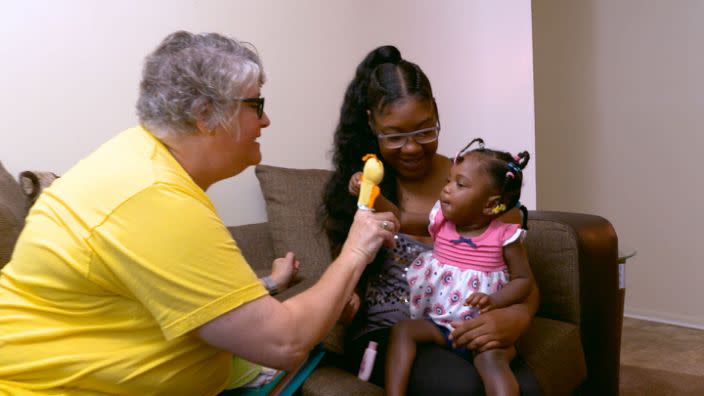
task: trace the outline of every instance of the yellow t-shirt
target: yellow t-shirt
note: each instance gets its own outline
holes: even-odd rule
[[[241,253],[204,191],[198,187],[163,145],[142,127],[136,127],[119,134],[79,163],[44,192],[31,210],[10,262],[0,276],[0,394],[44,394],[205,395],[218,393],[228,381],[232,355],[209,346],[198,339],[191,331],[238,306],[267,294]]]

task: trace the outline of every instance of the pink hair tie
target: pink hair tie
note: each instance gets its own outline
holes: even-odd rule
[[[509,171],[507,171],[505,176],[508,178],[514,178],[515,176],[513,172]]]
[[[515,154],[514,159],[517,163],[520,163],[521,159],[521,156],[520,155],[516,155]]]

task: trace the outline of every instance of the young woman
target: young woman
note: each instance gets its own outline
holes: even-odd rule
[[[361,157],[368,153],[375,153],[385,164],[385,176],[380,186],[382,196],[376,201],[377,210],[395,212],[401,223],[396,248],[384,250],[366,270],[357,290],[361,306],[350,329],[347,352],[355,362],[359,361],[370,340],[377,342],[379,350],[371,381],[383,386],[385,352],[391,326],[409,317],[408,302],[409,295],[404,272],[419,253],[431,249],[428,231],[428,215],[447,180],[451,163],[449,159],[436,152],[441,127],[438,110],[429,80],[418,66],[402,58],[400,53],[394,46],[384,46],[371,51],[357,68],[355,76],[347,88],[338,125],[335,134],[333,155],[334,173],[326,187],[324,199],[323,223],[335,254],[339,251],[356,209],[355,181],[362,166]],[[458,325],[452,335],[457,344],[478,351],[512,345],[528,326],[537,308],[537,291],[533,290],[524,303],[495,310]],[[471,364],[448,352],[437,348],[419,350],[415,365],[418,377],[411,375],[410,388],[419,393],[476,394],[482,391],[481,380]],[[535,379],[522,362],[517,361],[517,376],[524,394],[539,394]],[[450,384],[440,380],[453,373],[459,380]],[[356,304],[353,296],[347,313],[351,314]]]

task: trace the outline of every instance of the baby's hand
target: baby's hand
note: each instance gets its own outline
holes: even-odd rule
[[[359,196],[361,181],[363,173],[361,172],[356,172],[356,173],[352,175],[349,181],[348,188],[349,193],[354,196]]]
[[[291,281],[297,273],[301,263],[295,259],[295,254],[289,251],[285,257],[275,259],[272,264],[272,271],[270,276],[277,286],[277,291],[280,291],[288,287]]]
[[[494,305],[491,299],[491,296],[484,293],[474,292],[465,301],[465,305],[479,308],[481,313],[487,312],[493,309]]]
[[[353,292],[344,308],[338,321],[343,324],[347,325],[347,324],[351,323],[360,307],[361,301],[360,297],[357,292]]]

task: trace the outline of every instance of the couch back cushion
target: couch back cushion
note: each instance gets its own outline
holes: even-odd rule
[[[20,186],[17,182],[6,170],[0,161],[0,269],[9,261],[15,244],[20,232],[23,227],[28,208],[28,201]]]
[[[530,213],[526,244],[530,264],[540,292],[540,303],[538,315],[553,319],[579,324],[580,320],[579,299],[580,288],[579,279],[579,249],[574,231],[567,225],[554,221],[535,219],[531,220]]]
[[[294,252],[302,264],[298,274],[302,284],[295,289],[300,290],[311,285],[320,277],[331,261],[330,247],[326,236],[317,219],[317,214],[322,202],[323,189],[332,171],[316,169],[293,169],[264,165],[257,165],[255,170],[265,201],[275,257],[282,257],[289,251]]]
[[[42,171],[22,171],[19,176],[19,184],[24,193],[27,198],[28,206],[31,207],[38,198],[42,191],[51,185],[58,177],[55,173]]]

